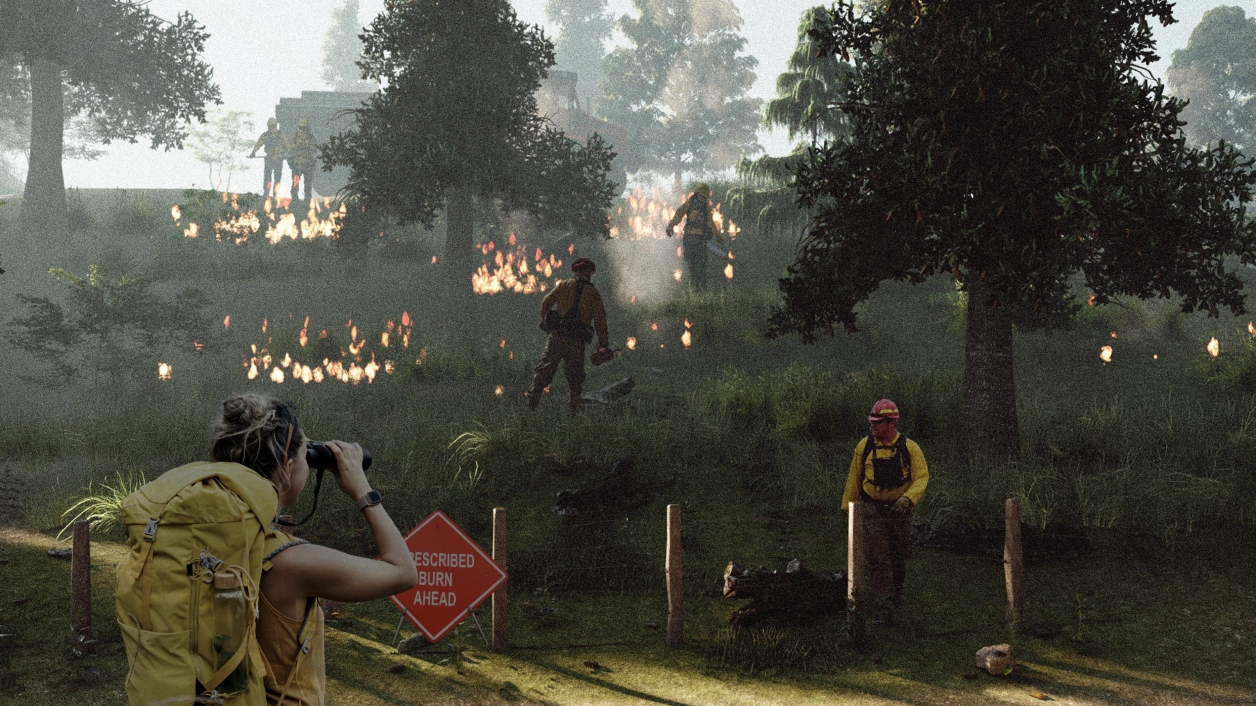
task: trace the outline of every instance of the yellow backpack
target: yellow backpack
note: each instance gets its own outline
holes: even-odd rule
[[[262,679],[266,671],[256,636],[258,588],[263,570],[270,568],[265,559],[283,540],[269,527],[277,512],[278,496],[270,481],[241,464],[198,462],[170,470],[128,496],[121,507],[130,553],[118,566],[116,611],[130,667],[125,686],[130,706],[192,703],[196,697],[225,706],[266,706]]]

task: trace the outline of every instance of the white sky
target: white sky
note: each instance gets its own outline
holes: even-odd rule
[[[301,90],[327,90],[321,79],[322,44],[330,23],[331,11],[344,0],[270,0],[262,4],[251,0],[151,0],[148,7],[157,15],[172,19],[181,11],[190,11],[211,35],[204,52],[222,92],[223,108],[251,111],[259,131],[281,97],[299,97]],[[66,161],[65,172],[67,186],[89,188],[179,188],[208,186],[207,170],[185,151],[155,152],[143,144],[110,146],[106,155],[94,161]],[[806,7],[828,3],[815,0],[733,0],[742,13],[748,52],[758,58],[757,79],[751,94],[764,100],[774,96],[775,77],[783,71],[794,45],[799,17]],[[1185,47],[1191,32],[1205,11],[1220,4],[1239,5],[1250,16],[1256,13],[1256,0],[1182,0],[1174,10],[1178,22],[1166,29],[1153,22],[1163,59],[1151,69],[1162,78],[1172,50]],[[544,0],[513,0],[520,19],[545,26]],[[760,141],[771,154],[783,154],[790,148],[782,130],[773,134],[761,133]],[[250,172],[235,174],[233,188],[260,189],[261,159]],[[360,0],[360,21],[365,24],[383,9],[383,0]],[[618,16],[632,9],[629,0],[611,0],[610,9]],[[546,32],[553,38],[553,26]]]

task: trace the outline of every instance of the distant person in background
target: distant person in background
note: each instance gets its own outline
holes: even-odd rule
[[[714,217],[714,207],[711,201],[711,189],[706,183],[699,183],[694,189],[693,193],[676,211],[667,228],[668,236],[684,218],[685,224],[683,232],[683,254],[687,271],[695,290],[702,291],[706,286],[707,243],[713,238],[722,243]]]
[[[575,278],[561,282],[543,299],[541,307],[542,327],[549,335],[541,360],[536,366],[534,380],[526,394],[530,411],[536,409],[543,394],[562,363],[568,384],[568,405],[571,413],[575,414],[583,407],[582,388],[585,377],[584,359],[586,343],[591,342],[595,329],[598,340],[598,348],[593,361],[596,366],[609,359],[613,354],[610,350],[605,309],[599,293],[590,280],[596,269],[595,264],[587,258],[579,258],[571,265]]]
[[[267,129],[257,140],[249,157],[254,159],[259,148],[263,148],[265,152],[264,159],[264,196],[269,198],[275,196],[281,180],[284,155],[285,137],[278,127],[276,118],[268,118],[267,123]]]
[[[287,144],[286,153],[292,175],[291,197],[294,201],[298,198],[299,186],[304,182],[304,198],[307,202],[312,196],[311,176],[314,169],[317,145],[313,136],[308,119],[301,118],[294,136]]]
[[[899,411],[894,401],[883,399],[875,403],[869,416],[870,435],[857,444],[850,466],[842,502],[843,513],[847,512],[851,502],[859,501],[863,506],[866,553],[871,569],[872,586],[876,604],[875,623],[892,625],[894,608],[907,605],[904,589],[906,562],[911,554],[911,518],[914,507],[920,501],[929,479],[928,466],[920,447],[897,431]]]

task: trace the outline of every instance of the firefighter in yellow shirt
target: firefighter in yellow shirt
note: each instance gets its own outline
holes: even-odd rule
[[[892,625],[894,608],[905,605],[904,587],[906,563],[911,554],[911,514],[925,492],[929,476],[927,463],[920,446],[897,432],[899,411],[894,401],[883,399],[875,403],[868,418],[871,434],[857,444],[850,466],[842,502],[843,513],[847,511],[851,502],[863,502],[864,530],[866,549],[876,603],[875,623]]]
[[[267,121],[267,130],[257,140],[249,157],[254,158],[259,148],[264,149],[264,196],[268,198],[276,196],[282,176],[282,171],[286,139],[284,135],[278,128],[277,120],[270,117]]]
[[[598,340],[598,349],[592,359],[597,366],[614,355],[610,351],[605,309],[598,291],[590,280],[597,267],[588,258],[579,258],[571,265],[575,278],[561,282],[543,299],[541,307],[542,327],[549,335],[541,360],[535,368],[534,380],[526,393],[530,410],[536,410],[543,393],[554,377],[561,362],[568,384],[568,406],[573,415],[582,408],[582,388],[585,377],[584,359],[586,343],[591,341],[595,332]]]
[[[303,182],[304,200],[308,201],[312,196],[311,178],[314,170],[317,145],[308,120],[302,117],[298,122],[297,130],[292,139],[287,142],[286,153],[292,176],[292,182],[290,195],[292,200],[297,200],[300,186]]]
[[[711,201],[711,189],[706,183],[700,183],[694,188],[694,192],[676,211],[667,228],[669,237],[677,225],[684,219],[685,225],[682,236],[683,254],[688,274],[696,290],[702,291],[706,286],[707,243],[713,238],[722,243],[717,225],[714,219],[714,206]]]

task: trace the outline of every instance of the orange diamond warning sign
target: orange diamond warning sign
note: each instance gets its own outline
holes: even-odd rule
[[[403,538],[414,558],[418,573],[418,584],[413,588],[390,598],[430,642],[438,642],[473,610],[481,604],[507,579],[507,573],[494,562],[488,554],[442,512],[437,509]]]

